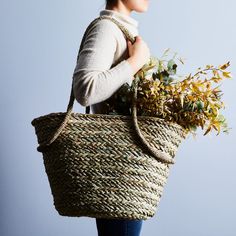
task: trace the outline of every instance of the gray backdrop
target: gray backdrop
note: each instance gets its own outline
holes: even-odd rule
[[[84,1],[72,0],[68,1],[54,0],[47,1],[13,0],[2,0],[0,7],[0,27],[1,31],[0,44],[0,57],[1,79],[0,94],[1,114],[0,118],[1,138],[1,154],[0,173],[1,203],[0,236],[60,236],[64,235],[77,236],[96,235],[95,219],[86,217],[75,218],[59,216],[54,208],[53,201],[44,167],[41,153],[36,150],[37,144],[33,126],[30,123],[33,118],[53,112],[65,111],[68,103],[72,75],[80,42],[84,31],[89,22],[98,15],[105,6],[103,0]],[[224,112],[232,129],[229,135],[215,136],[215,133],[204,137],[201,130],[195,140],[191,137],[183,142],[176,156],[176,163],[172,168],[156,216],[144,222],[141,235],[159,236],[187,235],[196,236],[232,236],[236,235],[236,201],[236,173],[235,169],[236,161],[234,149],[236,144],[235,121],[235,93],[236,79],[223,82],[222,87],[227,108]],[[235,14],[236,2],[232,0],[188,0],[168,1],[161,0],[150,2],[149,10],[145,13],[132,12],[132,16],[139,21],[139,28],[140,34],[148,44],[153,55],[159,56],[165,48],[169,47],[187,59],[186,64],[179,72],[184,73],[192,72],[198,67],[209,63],[216,65],[226,62],[230,59],[232,72],[235,76],[236,54],[236,19]],[[75,103],[74,112],[84,112],[84,108]]]

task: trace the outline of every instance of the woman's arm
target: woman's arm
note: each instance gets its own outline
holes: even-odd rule
[[[102,20],[93,28],[91,28],[87,35],[82,49],[79,55],[79,57],[73,76],[73,89],[76,100],[83,106],[87,106],[101,102],[107,99],[123,84],[127,82],[131,84],[134,75],[133,68],[127,60],[122,61],[112,68],[111,67],[113,62],[117,44],[117,40],[115,34],[116,30],[116,26],[108,20]]]

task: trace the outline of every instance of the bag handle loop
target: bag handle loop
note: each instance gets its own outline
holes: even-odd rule
[[[134,90],[132,102],[132,118],[135,129],[136,132],[138,136],[142,143],[153,156],[159,161],[165,162],[165,163],[169,164],[173,164],[176,162],[171,158],[169,158],[166,154],[151,146],[149,144],[145,138],[142,134],[139,127],[137,117],[137,110],[136,106],[137,94],[138,81],[136,77],[132,82],[133,84],[134,82]],[[47,140],[39,145],[36,149],[40,152],[44,151],[49,145],[55,141],[62,131],[67,123],[68,120],[73,108],[73,104],[75,99],[73,91],[73,81],[72,83],[70,97],[65,117],[63,121],[57,131],[55,132],[50,140]],[[79,52],[83,49],[82,48],[85,38],[90,27],[95,24],[98,20],[105,19],[103,18],[109,19],[115,23],[122,31],[129,40],[133,43],[135,42],[135,38],[122,24],[112,17],[103,15],[96,18],[90,23],[86,30],[84,34],[80,45]],[[86,113],[89,114],[90,107],[88,105],[86,108]],[[78,61],[79,54],[78,52],[78,56],[77,59]]]

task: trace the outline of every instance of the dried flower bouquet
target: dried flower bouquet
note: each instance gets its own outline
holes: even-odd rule
[[[137,99],[137,115],[142,116],[150,116],[162,118],[168,121],[175,122],[194,134],[198,127],[200,127],[205,130],[204,135],[215,129],[218,135],[222,131],[227,133],[229,129],[225,117],[221,114],[221,110],[225,108],[224,102],[222,100],[222,92],[217,84],[224,79],[232,78],[231,73],[226,70],[230,65],[230,62],[217,66],[207,65],[203,68],[198,68],[196,73],[185,76],[181,76],[177,74],[177,61],[184,65],[183,58],[176,58],[177,52],[169,59],[165,59],[169,55],[170,49],[166,49],[160,59],[153,57],[150,58],[149,63],[146,64],[134,75],[138,82]],[[133,92],[133,82],[131,86],[126,83],[109,99],[106,101],[107,109],[107,114],[112,114],[131,115],[131,108]]]

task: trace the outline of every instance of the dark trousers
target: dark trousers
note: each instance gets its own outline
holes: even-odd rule
[[[98,234],[98,236],[140,236],[143,220],[137,220],[117,219],[110,219],[100,218],[96,218],[96,223]]]

